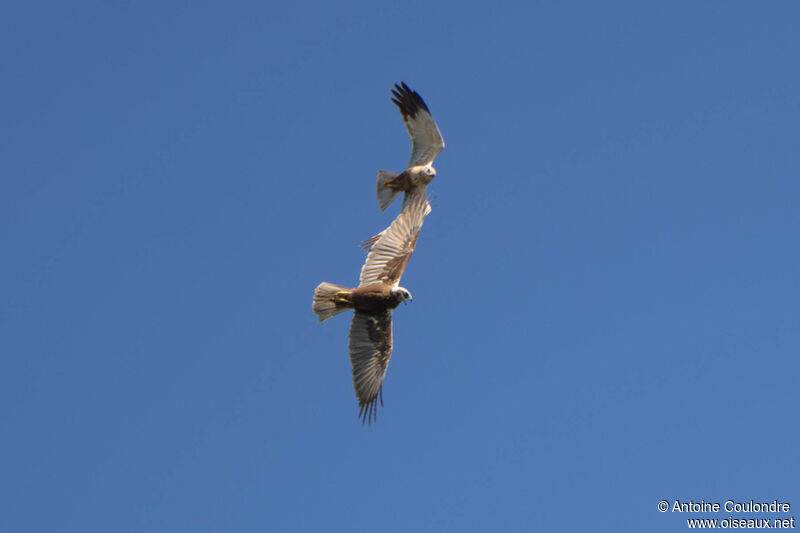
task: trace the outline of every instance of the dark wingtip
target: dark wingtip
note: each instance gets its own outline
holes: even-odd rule
[[[361,404],[359,413],[359,417],[363,424],[371,425],[374,416],[372,412],[374,408],[374,400],[372,401]]]
[[[380,399],[381,408],[383,407],[382,392],[382,386],[377,396],[366,402],[360,401],[359,404],[360,409],[359,416],[363,424],[371,425],[372,422],[376,422],[377,412],[377,404]]]
[[[399,84],[395,83],[391,92],[394,97],[392,101],[399,109],[403,116],[409,116],[414,117],[419,110],[422,109],[430,113],[429,109],[421,97],[416,91],[412,91],[402,80]]]

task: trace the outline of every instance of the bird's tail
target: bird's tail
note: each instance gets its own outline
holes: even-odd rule
[[[390,188],[389,183],[395,178],[399,176],[399,174],[388,171],[379,170],[377,176],[377,195],[379,206],[382,211],[386,209],[401,191]]]
[[[353,308],[351,300],[352,291],[344,287],[325,282],[321,282],[315,289],[312,306],[313,313],[317,314],[320,323],[340,313]]]

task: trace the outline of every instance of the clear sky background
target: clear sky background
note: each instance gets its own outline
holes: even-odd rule
[[[683,531],[688,515],[658,512],[658,500],[788,500],[799,518],[800,232],[800,8],[796,2],[411,2],[34,2],[6,4],[0,17],[0,424],[0,530],[101,532],[310,531]],[[402,282],[415,299],[395,312],[395,345],[376,425],[359,422],[347,354],[348,314],[319,325],[310,310],[312,291],[320,281],[356,285],[364,256],[357,243],[389,225],[400,206],[379,212],[374,191],[377,169],[404,169],[411,145],[388,91],[402,79],[425,98],[447,142],[429,191],[434,205]]]

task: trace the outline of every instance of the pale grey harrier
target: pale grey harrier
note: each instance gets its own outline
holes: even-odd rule
[[[418,193],[425,197],[425,187],[435,178],[436,171],[431,164],[444,148],[444,141],[440,132],[425,103],[417,92],[411,90],[404,82],[394,86],[392,100],[398,107],[412,141],[412,152],[407,169],[400,174],[382,170],[378,172],[377,185],[377,196],[380,209],[384,211],[400,192],[405,191],[404,206],[408,204],[410,196]]]
[[[312,310],[321,322],[337,314],[351,309],[355,310],[349,334],[349,349],[355,393],[358,399],[362,421],[373,421],[376,417],[376,404],[379,398],[382,406],[382,384],[392,351],[392,312],[403,301],[412,299],[411,293],[398,284],[414,249],[425,217],[430,211],[430,205],[424,195],[414,195],[406,207],[396,218],[389,227],[371,240],[368,254],[361,271],[359,287],[352,289],[324,282],[315,288]]]

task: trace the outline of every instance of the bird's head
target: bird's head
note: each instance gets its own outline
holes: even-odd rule
[[[432,181],[436,175],[436,171],[430,163],[429,164],[410,167],[407,171],[413,183],[418,186],[426,185]]]
[[[407,303],[408,302],[413,301],[412,295],[408,290],[403,287],[398,286],[392,289],[392,294],[398,299],[398,303],[403,302]]]

